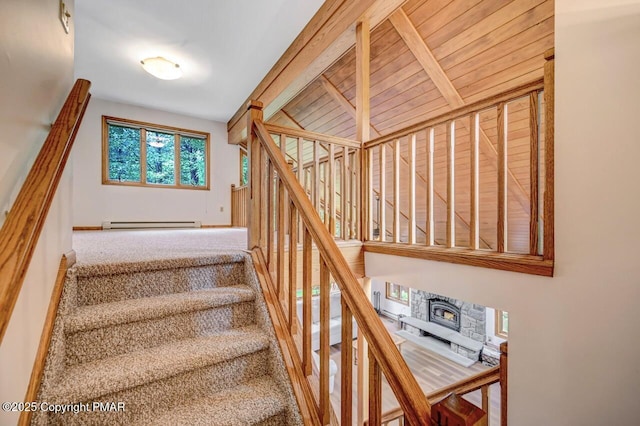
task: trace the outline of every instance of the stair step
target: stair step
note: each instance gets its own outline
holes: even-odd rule
[[[226,287],[198,290],[185,293],[177,293],[152,297],[134,299],[79,307],[64,319],[64,331],[68,334],[126,323],[158,318],[185,312],[201,310],[247,301],[252,301],[255,297],[253,291],[245,284]]]
[[[208,335],[233,328],[244,327],[255,323],[254,292],[247,286],[233,286],[169,295],[80,307],[64,319],[64,328],[66,337],[65,364],[69,366],[136,351],[182,339]]]
[[[191,403],[176,407],[148,421],[137,422],[133,424],[146,425],[185,425],[206,424],[220,426],[232,426],[265,424],[275,416],[281,415],[283,420],[286,407],[286,401],[276,382],[270,376],[265,376],[237,386],[199,399]]]
[[[212,288],[216,288],[237,285],[245,281],[244,259],[241,254],[228,256],[187,259],[171,259],[164,261],[157,261],[114,264],[116,265],[81,266],[76,269],[77,285],[76,306],[94,305],[132,299],[142,298]]]
[[[174,376],[193,370],[220,363],[269,348],[269,338],[255,325],[221,332],[210,336],[185,339],[144,350],[66,368],[57,382],[47,393],[45,400],[51,403],[70,403],[96,400],[101,396],[117,392]]]

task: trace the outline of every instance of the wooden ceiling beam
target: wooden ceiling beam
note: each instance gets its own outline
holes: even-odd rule
[[[264,115],[267,120],[283,107],[310,83],[314,80],[346,52],[355,45],[355,23],[365,20],[369,21],[372,28],[387,19],[387,17],[404,4],[406,0],[327,0],[274,66],[240,107],[227,124],[229,144],[237,144],[246,138],[246,122],[244,118],[249,100],[260,100],[265,106]]]
[[[399,9],[390,16],[389,20],[406,44],[414,56],[452,109],[460,108],[465,105],[465,102],[442,68],[430,49],[420,35],[403,9]],[[507,168],[508,189],[525,213],[529,214],[530,202],[525,190],[511,170]],[[497,171],[497,152],[486,133],[480,128],[480,152]]]

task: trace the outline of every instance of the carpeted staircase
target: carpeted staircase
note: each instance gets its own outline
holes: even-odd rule
[[[38,400],[79,412],[51,413],[35,412],[32,422],[39,425],[51,424],[232,425],[301,425],[301,419],[250,257],[244,251],[184,259],[173,259],[75,266],[68,272]]]

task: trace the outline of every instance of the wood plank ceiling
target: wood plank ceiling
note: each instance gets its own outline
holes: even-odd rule
[[[554,0],[409,0],[404,6],[375,28],[371,35],[371,137],[375,138],[439,115],[466,104],[481,100],[543,77],[544,51],[554,46]],[[356,137],[355,107],[356,87],[355,49],[351,49],[270,119],[273,123],[352,139]],[[508,204],[509,251],[526,252],[528,247],[529,189],[529,130],[528,99],[511,103],[508,120],[509,134]],[[496,161],[497,133],[496,112],[495,108],[481,114],[480,173],[480,242],[482,248],[496,248],[496,214],[497,192]],[[456,183],[456,246],[468,247],[469,199],[469,178],[468,123],[460,123],[461,129],[456,134]],[[434,206],[436,245],[444,240],[446,200],[444,129],[436,129],[434,188],[438,199]],[[424,177],[424,138],[419,135],[417,149],[417,190],[426,185]],[[423,195],[417,194],[417,210],[418,224],[425,216]],[[406,185],[401,184],[401,210],[406,210],[408,199]],[[401,141],[401,157],[406,163],[407,145]],[[392,170],[391,155],[387,155],[387,174]],[[376,186],[378,172],[374,166],[374,191],[380,191]],[[389,205],[392,188],[387,188],[387,210]],[[418,225],[418,239],[425,238]],[[378,164],[374,152],[373,165]],[[389,174],[387,185],[393,180]],[[406,223],[401,232],[406,233]]]
[[[386,134],[448,111],[454,107],[486,98],[542,76],[544,63],[543,52],[553,46],[554,28],[554,1],[549,0],[409,0],[402,8],[372,31],[371,40],[371,115],[372,137]],[[284,107],[270,121],[290,127],[294,121],[304,129],[347,138],[355,138],[355,49],[352,49]],[[432,55],[444,78],[451,87],[448,91],[432,70],[416,58],[416,49],[422,49],[423,54]],[[423,46],[410,45],[403,39],[410,32],[418,33]]]

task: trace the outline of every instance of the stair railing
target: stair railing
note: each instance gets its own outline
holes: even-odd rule
[[[88,80],[78,79],[69,94],[14,202],[0,231],[0,305],[0,342],[1,342],[19,294],[36,245],[55,194],[83,116],[90,98],[89,88],[91,84]]]
[[[381,209],[380,225],[382,230],[376,237],[370,228],[365,238],[365,251],[444,261],[552,277],[554,261],[553,161],[554,55],[551,51],[544,54],[546,59],[544,78],[520,86],[496,95],[369,141],[363,145],[367,176],[365,195],[368,211],[372,212],[376,191],[383,200],[391,201],[391,221],[392,241],[387,240],[385,209]],[[481,198],[480,184],[481,170],[483,178],[495,172],[495,226],[483,229],[480,216]],[[462,193],[469,201],[456,200],[456,186],[461,183],[465,188]],[[420,224],[426,232],[426,238],[418,242],[416,232]],[[522,141],[513,152],[509,151],[510,138]],[[400,214],[404,196],[408,201],[405,215]],[[443,181],[439,193],[434,186],[434,179]],[[436,230],[443,241],[440,245],[435,242]],[[439,217],[435,217],[435,211],[446,211]],[[518,228],[511,223],[519,217]],[[510,216],[510,209],[516,212],[518,216]],[[514,126],[516,131],[510,133],[509,126]],[[445,210],[436,205],[444,202]],[[440,228],[435,228],[436,221],[440,222]],[[400,154],[406,152],[406,159]]]
[[[486,413],[486,418],[479,423],[479,426],[494,426],[489,424],[490,412],[490,386],[496,383],[500,384],[501,401],[500,412],[501,410],[500,423],[501,426],[507,426],[507,395],[508,343],[505,342],[500,345],[501,356],[499,365],[479,373],[427,394],[426,397],[432,405],[436,405],[440,402],[445,400],[452,395],[459,397],[472,393],[480,389],[480,402],[482,410]],[[400,406],[383,413],[381,421],[382,426],[393,424],[404,425],[404,413]],[[364,426],[368,426],[367,422]]]
[[[236,187],[233,183],[231,186],[231,225],[235,227],[247,227],[248,189],[248,185]]]
[[[331,281],[335,282],[341,291],[342,327],[341,364],[341,394],[340,424],[351,425],[353,420],[352,381],[353,373],[352,344],[353,336],[352,319],[356,321],[359,334],[368,341],[369,367],[369,421],[375,425],[380,424],[382,397],[382,374],[384,374],[402,409],[409,425],[430,425],[431,406],[364,292],[310,200],[262,121],[262,104],[253,101],[249,106],[250,210],[248,244],[261,268],[268,269],[264,277],[268,282],[266,299],[277,300],[276,310],[280,310],[288,336],[296,336],[299,327],[301,338],[301,355],[296,348],[289,348],[294,359],[298,359],[300,371],[293,371],[292,382],[299,383],[302,388],[300,395],[307,395],[302,404],[314,407],[310,410],[312,423],[325,425],[333,422],[329,388],[329,326]],[[312,248],[314,244],[320,256],[319,281],[320,286],[319,305],[320,328],[319,337],[319,383],[315,397],[308,397],[314,393],[311,329]],[[296,309],[299,272],[297,258],[298,238],[298,217],[302,223],[302,316],[300,325],[297,318]],[[275,214],[279,224],[274,230],[278,248],[275,254],[267,239],[266,217]],[[274,271],[270,270],[263,253],[269,253],[278,258]],[[272,180],[268,175],[272,169],[274,173],[275,190],[270,198],[268,186]],[[285,243],[289,246],[287,280],[284,273]],[[285,233],[284,219],[288,215],[288,236]],[[275,284],[271,283],[272,275],[276,276]]]

